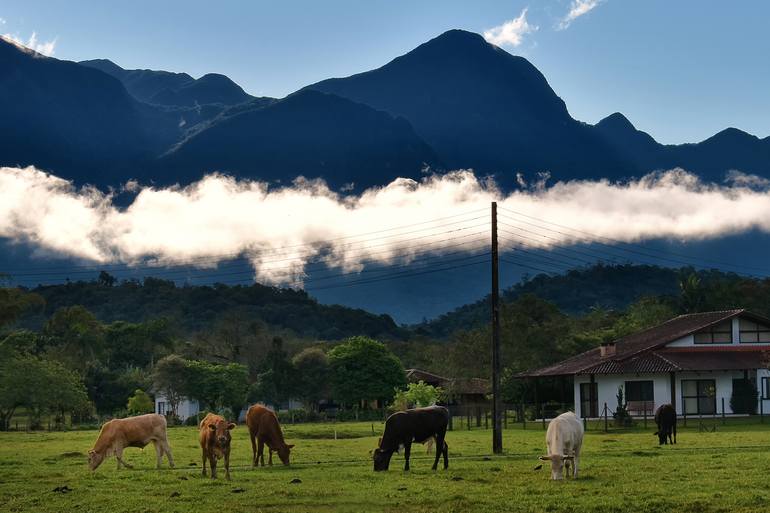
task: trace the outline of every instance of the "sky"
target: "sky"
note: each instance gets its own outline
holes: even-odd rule
[[[734,2],[698,1],[565,0],[517,1],[392,0],[344,1],[219,1],[135,0],[131,2],[4,0],[0,5],[0,32],[57,58],[72,60],[107,58],[128,69],[145,68],[185,72],[197,77],[209,72],[225,73],[252,95],[282,97],[312,82],[335,76],[344,76],[376,68],[447,30],[455,27],[484,34],[487,40],[530,60],[546,77],[576,119],[593,123],[616,111],[622,112],[638,127],[664,143],[698,142],[731,125],[764,138],[770,134],[770,68],[767,64],[770,47],[766,21],[770,18],[770,2],[742,0]]]

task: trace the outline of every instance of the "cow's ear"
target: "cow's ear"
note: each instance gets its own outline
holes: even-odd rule
[[[217,428],[215,424],[209,424],[209,429],[212,431],[216,431]]]
[[[551,461],[551,456],[541,456],[540,455],[539,460],[544,461]]]
[[[236,426],[236,424],[234,423],[229,423],[227,427],[228,430],[231,430],[235,428]]]
[[[93,449],[89,449],[88,452],[89,455],[91,455],[95,454],[95,450]]]

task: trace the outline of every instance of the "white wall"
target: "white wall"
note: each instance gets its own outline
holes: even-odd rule
[[[701,344],[694,344],[694,335],[689,335],[674,341],[666,345],[666,347],[702,347],[700,348],[718,346],[722,347],[725,346],[761,346],[770,347],[770,343],[740,343],[740,330],[739,317],[737,317],[732,319],[732,333],[733,343]]]
[[[658,406],[671,402],[670,376],[667,372],[663,374],[633,374],[611,375],[596,375],[599,414],[601,415],[606,402],[609,411],[615,411],[617,404],[616,394],[619,386],[624,386],[626,381],[636,381],[653,380],[655,410]],[[732,394],[732,380],[743,378],[743,371],[709,371],[705,372],[683,372],[675,374],[676,386],[676,412],[681,415],[683,406],[681,397],[682,391],[681,381],[691,379],[715,379],[716,395],[716,408],[719,415],[722,411],[722,398],[724,398],[725,414],[732,414],[729,402]],[[580,401],[580,383],[590,383],[590,376],[575,376],[574,388],[575,411],[578,416],[582,416]],[[770,376],[770,371],[760,369],[757,376],[758,387],[761,387],[761,376]],[[770,401],[766,401],[765,405],[770,411]]]
[[[199,403],[196,401],[191,401],[187,399],[182,399],[179,404],[177,409],[177,413],[180,420],[183,421],[190,417],[196,416],[199,412]],[[155,401],[155,413],[163,415],[170,411],[166,397],[161,394],[156,394]],[[162,403],[165,403],[165,407]]]

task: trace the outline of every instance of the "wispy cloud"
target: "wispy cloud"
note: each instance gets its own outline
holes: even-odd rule
[[[573,21],[591,11],[601,4],[604,0],[572,0],[569,11],[565,17],[561,20],[557,26],[557,30],[563,30],[569,27]]]
[[[525,35],[532,33],[538,30],[538,26],[532,25],[526,19],[528,8],[524,8],[518,17],[499,25],[484,31],[484,38],[491,43],[500,46],[506,45],[515,47],[521,44]]]
[[[256,280],[301,285],[308,263],[322,260],[331,267],[358,272],[366,262],[389,263],[413,259],[416,255],[448,253],[444,220],[453,216],[452,231],[464,230],[461,247],[470,253],[486,247],[488,219],[479,219],[480,214],[457,216],[486,209],[493,200],[502,208],[604,237],[627,241],[663,238],[686,240],[714,238],[756,229],[770,234],[770,189],[766,183],[727,186],[702,183],[696,176],[677,169],[619,184],[605,180],[560,182],[548,187],[543,181],[508,194],[469,171],[458,171],[421,180],[398,179],[386,186],[370,189],[357,196],[339,196],[319,181],[299,180],[290,187],[271,189],[264,183],[212,175],[186,187],[156,188],[127,184],[137,195],[125,209],[114,204],[112,196],[91,188],[74,188],[71,183],[37,170],[0,167],[0,237],[33,245],[43,253],[68,255],[92,261],[135,264],[149,261],[158,267],[195,258],[197,267],[214,267],[240,253],[250,260]],[[572,235],[566,229],[530,244],[546,247],[577,243],[585,238],[585,232]],[[420,236],[413,235],[415,222],[420,222]],[[376,239],[371,236],[376,230],[383,234]],[[455,243],[451,252],[461,251]]]
[[[6,20],[4,18],[0,18],[0,25],[2,25],[6,24]]]
[[[25,41],[17,35],[6,33],[2,37],[16,44],[46,56],[51,56],[54,54],[57,41],[56,37],[55,39],[48,41],[39,41],[36,32],[32,32],[31,36]]]

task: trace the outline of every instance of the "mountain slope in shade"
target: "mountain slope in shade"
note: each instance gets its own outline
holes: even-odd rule
[[[46,57],[0,38],[0,165],[35,165],[67,178],[78,176],[79,181],[105,185],[118,183],[140,162],[159,149],[158,140],[145,129],[148,124],[157,126],[163,123],[146,121],[155,114],[146,110],[129,94],[118,80],[100,71],[69,62]]]
[[[395,177],[419,178],[424,165],[437,166],[441,163],[433,150],[416,135],[407,121],[336,96],[313,91],[303,91],[261,108],[252,109],[224,119],[196,134],[162,158],[158,165],[176,179],[185,182],[198,178],[206,172],[219,171],[245,177],[288,183],[299,174],[309,178],[323,177],[334,189],[354,182],[356,190],[389,182]]]
[[[306,88],[339,95],[406,118],[414,127],[416,132],[430,144],[451,168],[473,168],[481,172],[506,173],[511,177],[513,171],[552,171],[559,178],[598,176],[618,177],[632,174],[636,171],[588,125],[574,120],[569,114],[564,103],[553,91],[542,74],[526,59],[512,55],[484,40],[480,35],[459,30],[451,30],[375,70],[347,77],[325,80]]]
[[[174,90],[196,81],[186,73],[178,73],[145,69],[127,70],[106,59],[96,59],[94,60],[79,61],[79,64],[100,70],[116,78],[122,82],[130,94],[140,101],[148,102],[158,93],[165,90]]]

